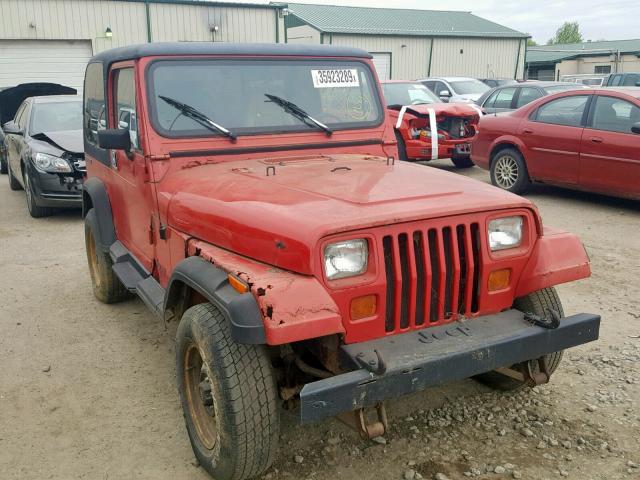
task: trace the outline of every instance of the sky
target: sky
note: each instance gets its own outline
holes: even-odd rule
[[[640,38],[639,20],[640,16],[640,1],[636,0],[474,0],[458,0],[449,2],[426,0],[293,0],[292,3],[321,3],[360,6],[469,11],[484,18],[525,33],[529,33],[536,42],[543,44],[554,35],[557,28],[567,21],[579,21],[584,40],[614,40]],[[253,3],[264,3],[259,0]]]

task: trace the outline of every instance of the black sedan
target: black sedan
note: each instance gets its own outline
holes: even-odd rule
[[[547,95],[564,91],[583,88],[588,89],[589,87],[584,85],[566,82],[527,82],[514,85],[501,86],[484,93],[476,102],[482,109],[484,113],[496,113],[514,110],[519,108],[537,99]]]
[[[6,138],[9,183],[12,190],[25,189],[28,209],[32,217],[36,218],[51,215],[54,209],[60,207],[82,207],[82,184],[85,173],[85,165],[82,140],[82,98],[74,95],[58,95],[56,96],[34,97],[25,99],[18,109],[13,120],[4,124],[3,128]]]

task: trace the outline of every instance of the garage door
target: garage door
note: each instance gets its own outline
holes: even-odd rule
[[[373,62],[377,71],[380,80],[389,80],[391,77],[391,53],[372,53],[373,58]]]
[[[48,82],[57,83],[78,89],[82,89],[85,67],[92,54],[91,41],[50,41],[28,40],[0,40],[0,87],[14,86],[21,83],[34,82]]]

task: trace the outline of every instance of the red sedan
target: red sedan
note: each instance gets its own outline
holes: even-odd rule
[[[472,147],[472,159],[475,164],[490,171],[491,180],[494,185],[514,193],[523,193],[533,180],[583,190],[630,198],[640,199],[640,88],[619,88],[615,87],[565,92],[542,98],[515,111],[503,114],[484,116],[480,123],[479,133]]]
[[[461,103],[444,103],[422,84],[418,82],[393,80],[382,83],[383,90],[398,144],[398,151],[400,160],[435,160],[439,158],[450,158],[456,167],[465,168],[473,166],[470,157],[470,146],[477,132],[477,126],[481,112],[478,106]]]

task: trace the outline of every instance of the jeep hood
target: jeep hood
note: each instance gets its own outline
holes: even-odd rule
[[[188,235],[280,268],[311,274],[318,259],[314,255],[321,238],[343,232],[370,229],[377,226],[473,212],[532,206],[529,201],[481,182],[438,169],[405,162],[392,163],[382,158],[357,155],[333,155],[265,160],[248,160],[214,163],[191,162],[163,180],[160,195],[161,204],[166,206],[167,221],[170,226]]]
[[[432,104],[423,104],[407,106],[406,112],[421,117],[428,117],[429,109],[433,109],[438,117],[442,116],[455,117],[475,117],[477,122],[480,116],[480,111],[478,107],[473,107],[468,104],[460,103],[434,103]]]

